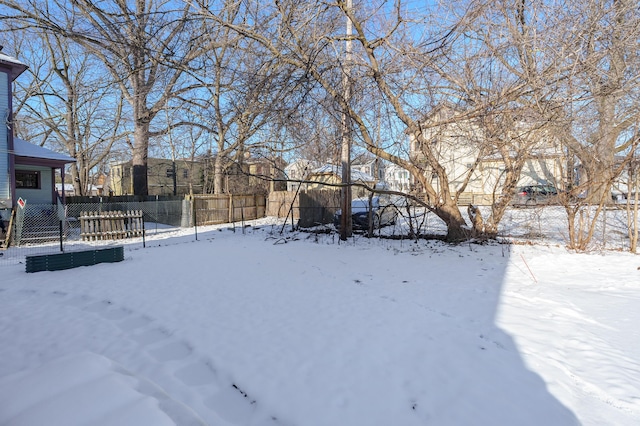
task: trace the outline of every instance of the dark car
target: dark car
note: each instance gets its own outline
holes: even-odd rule
[[[519,188],[514,196],[512,204],[518,206],[535,205],[545,205],[557,203],[558,191],[553,185],[527,185]]]
[[[374,196],[371,200],[371,208],[373,229],[375,229],[395,223],[398,213],[397,207],[388,196],[380,195],[382,196]],[[369,206],[369,197],[353,199],[351,204],[352,214],[352,223],[354,229],[368,229],[370,213]],[[334,216],[334,224],[336,228],[340,228],[342,211],[338,210]]]

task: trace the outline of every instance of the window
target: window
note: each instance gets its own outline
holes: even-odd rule
[[[166,168],[166,177],[169,178],[173,177],[173,170],[172,168],[168,168],[167,170]]]
[[[189,173],[188,169],[183,169],[183,177],[184,179],[188,179],[189,175]]]
[[[16,188],[33,189],[41,189],[40,171],[36,171],[16,170],[15,173]]]

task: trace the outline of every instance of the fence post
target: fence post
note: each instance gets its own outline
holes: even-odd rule
[[[139,211],[140,217],[142,230],[143,248],[146,248],[146,243],[145,228],[144,215],[142,210]],[[157,227],[157,222],[156,225]]]
[[[243,196],[241,206],[241,219],[242,229],[242,233],[245,234],[245,224],[244,213],[245,199]]]
[[[155,212],[155,232],[157,235],[158,229],[158,195],[156,195]],[[143,222],[144,224],[144,221]]]
[[[64,252],[63,243],[63,222],[61,219],[59,222],[59,233],[60,251],[63,252]]]
[[[606,223],[607,209],[606,204],[603,209],[603,213],[602,217],[603,219],[603,223],[602,227],[603,231],[602,236],[603,234],[603,248],[606,248]]]
[[[196,241],[198,240],[197,221],[197,217],[196,198],[194,197],[191,198],[192,212],[194,225],[195,237]]]

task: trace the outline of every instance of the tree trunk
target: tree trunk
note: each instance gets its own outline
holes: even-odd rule
[[[143,197],[148,195],[148,176],[147,178],[148,163],[149,127],[149,122],[138,120],[135,125],[134,136],[135,142],[133,150],[132,162],[133,168],[133,191],[135,196]]]
[[[638,227],[638,217],[640,181],[638,174],[636,162],[634,157],[631,162],[628,168],[628,173],[626,201],[627,223],[628,235],[630,242],[629,252],[633,253],[637,252],[639,232]]]
[[[446,241],[454,243],[464,241],[469,238],[469,233],[466,227],[466,223],[457,205],[451,199],[451,201],[434,209],[434,213],[445,222],[447,229]]]
[[[611,196],[611,190],[614,179],[614,167],[609,159],[603,156],[597,161],[595,160],[590,163],[583,164],[588,184],[588,192],[586,195],[586,200],[587,204],[598,205],[602,203],[606,204],[612,201]],[[613,153],[606,156],[613,159]]]
[[[71,182],[74,188],[74,194],[81,196],[85,195],[81,180],[79,172],[79,168],[81,171],[82,165],[80,164],[81,160],[77,159],[77,163],[72,163],[70,169],[72,182]]]
[[[224,186],[223,181],[224,177],[223,168],[223,160],[220,155],[216,155],[214,162],[214,194],[224,194]]]

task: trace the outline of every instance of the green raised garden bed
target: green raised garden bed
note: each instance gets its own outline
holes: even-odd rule
[[[69,269],[81,266],[88,266],[103,263],[110,263],[124,261],[124,251],[122,246],[103,249],[78,251],[54,254],[30,256],[26,257],[26,273],[45,271],[53,271]]]

